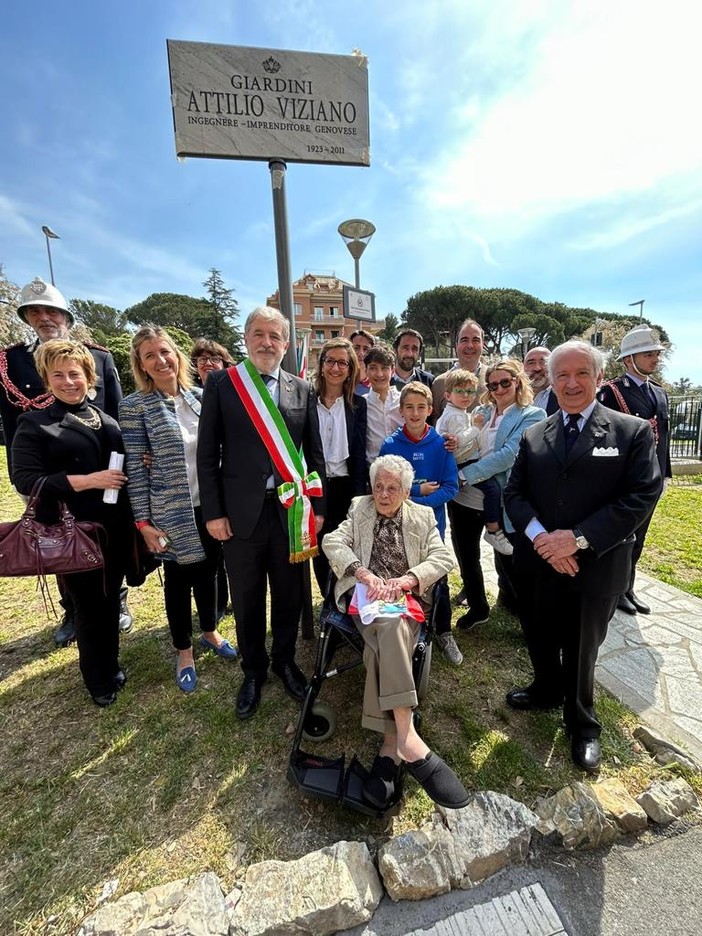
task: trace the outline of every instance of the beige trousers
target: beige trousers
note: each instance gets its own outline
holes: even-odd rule
[[[388,618],[380,615],[371,625],[364,625],[354,614],[354,621],[364,640],[364,663],[366,670],[362,720],[363,727],[385,734],[395,734],[396,730],[392,710],[396,708],[415,708],[418,702],[412,671],[412,658],[421,625],[412,618]]]

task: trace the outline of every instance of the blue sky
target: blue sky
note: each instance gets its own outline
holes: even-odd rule
[[[443,284],[514,287],[545,299],[625,314],[630,302],[645,298],[645,314],[666,328],[675,345],[666,376],[702,382],[700,298],[702,291],[702,132],[699,119],[702,58],[699,53],[702,10],[694,0],[582,0],[405,0],[401,3],[334,0],[197,0],[25,2],[7,0],[0,25],[0,74],[4,94],[0,157],[0,260],[9,279],[20,284],[48,273],[42,223],[62,235],[51,245],[57,284],[68,297],[90,298],[122,308],[161,290],[199,295],[209,267],[218,267],[246,313],[278,286],[269,175],[266,163],[175,158],[166,48],[166,38],[346,54],[359,47],[369,59],[371,168],[289,165],[286,181],[293,273],[331,272],[352,281],[353,262],[336,231],[341,219],[368,217],[378,229],[361,262],[362,287],[375,291],[378,314],[401,313],[410,295]]]

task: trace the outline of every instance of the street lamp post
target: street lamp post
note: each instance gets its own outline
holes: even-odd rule
[[[528,350],[530,341],[536,333],[536,329],[533,327],[524,327],[526,328],[519,329],[517,333],[521,339],[522,347],[522,359],[524,360]]]
[[[640,313],[639,320],[642,324],[643,306],[646,300],[642,299],[628,304],[631,306],[640,306]]]
[[[41,229],[45,236],[46,240],[47,251],[49,264],[51,284],[55,285],[54,275],[50,247],[50,239],[60,239],[59,235],[54,232],[49,226],[43,225]]]
[[[360,268],[359,264],[360,258],[376,230],[375,226],[371,222],[360,219],[353,219],[342,222],[337,229],[354,259],[355,269],[355,288],[360,289]]]

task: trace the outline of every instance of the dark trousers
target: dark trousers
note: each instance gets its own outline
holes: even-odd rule
[[[220,543],[209,535],[202,521],[202,512],[197,506],[194,510],[197,527],[206,557],[203,561],[185,564],[180,564],[172,560],[165,560],[163,564],[164,574],[164,594],[166,614],[174,646],[178,650],[188,650],[192,645],[192,614],[191,597],[194,597],[199,619],[200,629],[204,632],[213,632],[217,626],[216,599],[216,582],[217,568],[221,553]]]
[[[115,677],[119,669],[118,657],[119,641],[120,588],[125,570],[121,561],[115,563],[109,556],[107,547],[104,551],[106,564],[104,571],[100,570],[61,576],[72,607],[76,628],[76,639],[79,656],[79,666],[86,687],[93,696],[107,695],[115,691]]]
[[[632,553],[632,561],[631,572],[628,590],[633,590],[634,586],[636,570],[636,566],[643,550],[647,533],[653,514],[652,512],[642,525],[636,529],[635,533],[636,541]]]
[[[482,512],[464,506],[451,500],[447,505],[450,519],[453,545],[457,556],[465,593],[470,608],[479,613],[490,611],[485,590],[483,574],[481,566],[480,543],[484,525],[484,517]]]
[[[295,648],[302,605],[302,564],[289,562],[289,537],[280,520],[277,497],[266,497],[260,517],[250,537],[243,539],[234,535],[223,544],[236,626],[237,642],[245,675],[262,679],[266,676],[270,660],[266,648],[266,586],[270,585],[272,645],[271,655],[273,667],[277,668],[294,661]],[[236,532],[235,519],[231,524]]]
[[[482,512],[485,523],[497,523],[503,526],[502,494],[502,490],[496,478],[492,477],[480,482],[476,482],[473,486],[483,493],[483,507]]]
[[[324,525],[318,538],[320,553],[313,560],[315,576],[320,590],[324,596],[326,590],[329,572],[329,563],[321,548],[323,539],[326,534],[334,531],[346,518],[353,495],[353,487],[352,480],[349,476],[345,477],[328,478],[326,486],[326,512]]]
[[[582,592],[575,589],[569,577],[545,569],[543,575],[534,575],[532,563],[517,576],[518,587],[522,593],[531,588],[531,601],[523,600],[520,618],[534,672],[533,693],[543,701],[554,703],[564,699],[563,715],[566,728],[574,738],[598,738],[602,730],[594,711],[594,672],[599,648],[606,637],[608,624],[616,607],[617,596],[603,596],[598,593]]]

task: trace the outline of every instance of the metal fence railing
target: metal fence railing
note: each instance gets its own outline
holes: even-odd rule
[[[671,396],[670,401],[671,458],[693,458],[702,459],[702,396]]]

